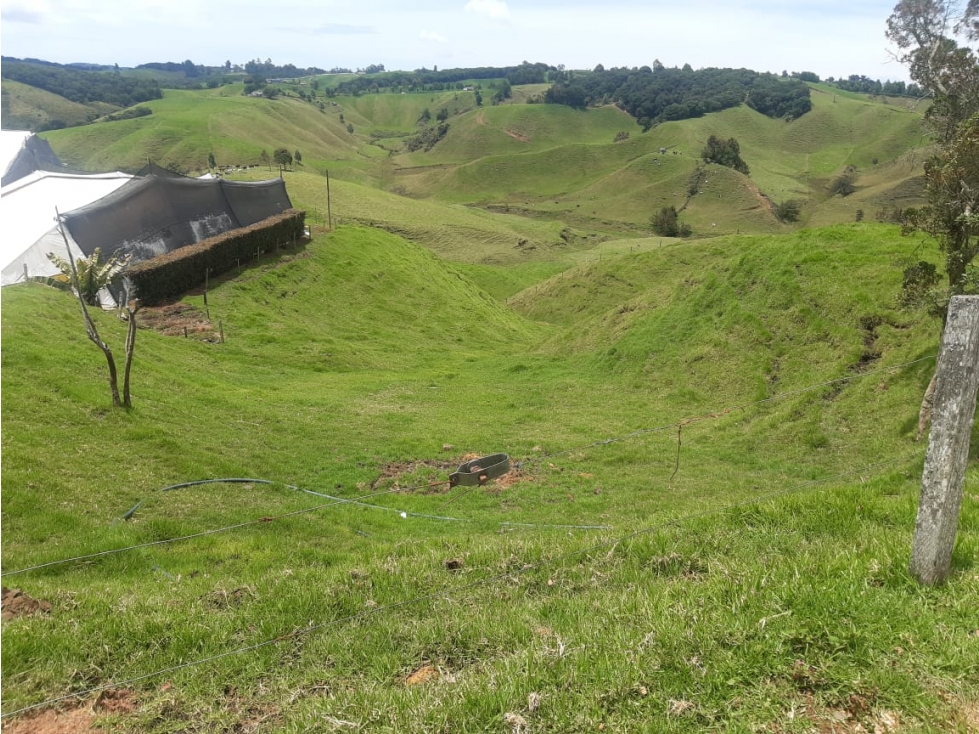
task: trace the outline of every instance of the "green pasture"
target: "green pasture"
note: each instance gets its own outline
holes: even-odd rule
[[[110,169],[138,170],[150,159],[161,165],[174,162],[191,171],[207,170],[208,153],[213,153],[219,166],[258,165],[262,149],[271,156],[276,147],[302,151],[304,166],[316,169],[330,161],[331,167],[346,170],[362,178],[366,163],[357,153],[358,140],[350,135],[329,106],[325,113],[313,105],[290,97],[270,100],[242,97],[239,89],[229,87],[203,91],[166,90],[163,99],[145,103],[155,114],[146,117],[54,131],[45,135],[65,162],[92,170]]]
[[[920,395],[933,367],[936,324],[893,308],[901,261],[916,245],[893,228],[866,224],[804,231],[794,235],[722,237],[700,242],[616,241],[525,263],[446,262],[427,246],[372,227],[347,225],[212,282],[207,308],[226,336],[224,344],[139,331],[131,412],[109,408],[103,357],[86,339],[69,296],[35,284],[3,289],[3,571],[263,519],[267,521],[212,535],[16,574],[3,581],[53,605],[51,614],[3,622],[3,713],[43,701],[116,683],[133,706],[95,715],[109,731],[234,730],[260,721],[263,731],[354,729],[366,731],[509,731],[521,720],[537,731],[653,730],[808,731],[822,722],[849,721],[869,730],[897,720],[907,732],[969,731],[979,676],[975,620],[978,475],[970,468],[953,576],[943,588],[923,591],[907,578],[907,561],[924,447],[911,442]],[[522,463],[514,484],[450,490],[445,479],[462,457],[500,451]],[[276,484],[214,484],[159,492],[174,483],[221,477],[268,479]],[[109,344],[121,345],[124,326],[113,314],[96,314]],[[291,183],[296,204],[312,203],[313,194]],[[344,181],[338,199],[369,191]],[[203,312],[201,294],[184,300]]]

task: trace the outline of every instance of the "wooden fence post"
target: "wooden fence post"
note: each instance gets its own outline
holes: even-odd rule
[[[932,424],[922,478],[921,494],[911,554],[910,572],[921,584],[932,585],[942,582],[950,571],[952,553],[955,541],[979,383],[979,296],[955,296],[951,300],[936,369],[937,376]]]

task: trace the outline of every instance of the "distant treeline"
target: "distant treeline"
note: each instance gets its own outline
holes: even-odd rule
[[[851,75],[845,79],[827,79],[827,83],[833,84],[841,90],[874,95],[920,97],[924,95],[919,86],[913,83],[907,84],[902,81],[888,81],[883,83],[879,80],[874,80],[862,75]]]
[[[709,69],[693,70],[688,64],[681,68],[667,68],[656,62],[653,67],[605,69],[600,65],[591,72],[558,71],[550,75],[555,84],[545,93],[544,102],[580,108],[605,104],[615,104],[633,115],[645,131],[661,122],[694,118],[744,104],[767,116],[774,118],[798,118],[811,110],[810,89],[802,80],[742,69]]]
[[[548,73],[557,69],[546,64],[524,62],[518,66],[498,67],[460,68],[442,70],[429,70],[424,68],[409,72],[394,71],[360,77],[338,83],[335,93],[342,95],[357,95],[369,92],[377,92],[383,89],[402,89],[406,91],[442,91],[457,88],[464,81],[471,80],[506,79],[510,85],[518,85],[544,83],[548,80]]]
[[[43,62],[2,57],[1,77],[45,90],[81,104],[103,102],[122,107],[128,107],[142,102],[162,98],[162,91],[157,80],[138,79],[127,77],[113,71],[89,71],[73,66],[67,66]]]

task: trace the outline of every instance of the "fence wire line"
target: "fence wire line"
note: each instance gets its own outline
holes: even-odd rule
[[[472,522],[467,519],[403,511],[363,502],[363,500],[398,492],[407,492],[438,485],[446,482],[440,481],[411,487],[395,488],[348,499],[339,498],[283,483],[285,487],[315,496],[329,498],[331,502],[296,511],[235,524],[192,534],[52,561],[12,571],[0,573],[0,577],[17,575],[49,567],[161,545],[194,539],[316,511],[340,504],[349,504],[397,512],[406,516],[443,521]],[[678,428],[677,471],[679,464],[679,443],[682,426],[725,416],[735,411],[772,402],[829,386],[900,369],[922,362],[936,359],[936,354],[911,361],[816,384],[753,402],[729,407],[721,410],[690,417],[659,426],[637,430],[619,437],[604,439],[573,448],[529,458],[517,465],[538,463],[544,460],[593,448],[623,442],[636,437]],[[599,525],[556,525],[516,523],[500,523],[504,526],[594,530],[611,528]],[[230,481],[223,479],[209,479],[173,485],[160,491],[166,491],[182,487]],[[262,479],[236,479],[231,481],[242,483],[247,482],[273,485],[278,483]],[[463,492],[439,504],[440,508],[452,503],[468,492]]]
[[[475,522],[471,519],[412,512],[365,502],[363,500],[400,492],[406,492],[446,484],[448,480],[407,487],[397,487],[352,498],[341,498],[292,485],[264,479],[250,478],[223,478],[193,481],[169,486],[157,491],[164,492],[187,487],[221,483],[276,485],[332,501],[290,512],[212,529],[187,535],[174,537],[47,562],[12,571],[0,573],[0,577],[18,575],[49,567],[118,554],[149,547],[184,541],[271,522],[324,509],[343,504],[395,512],[406,518],[410,517],[451,522]],[[521,527],[546,529],[612,530],[609,525],[586,525],[500,522],[501,527]],[[126,513],[125,517],[130,515],[141,505],[143,500]]]
[[[693,520],[764,502],[811,487],[824,484],[850,476],[902,463],[922,454],[922,449],[899,458],[866,466],[829,477],[813,480],[784,489],[761,494],[723,507],[702,510],[641,528],[618,538],[602,541],[515,569],[509,570],[448,589],[428,593],[369,609],[325,622],[314,624],[256,643],[119,681],[56,697],[0,714],[0,718],[6,718],[67,700],[80,698],[107,690],[128,686],[141,681],[259,649],[325,629],[372,616],[383,612],[410,606],[423,601],[452,597],[472,591],[486,584],[510,577],[522,575],[571,558],[607,548],[611,548],[640,536]]]

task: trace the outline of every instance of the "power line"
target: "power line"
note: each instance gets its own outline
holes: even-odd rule
[[[345,623],[369,617],[382,612],[405,607],[424,601],[440,598],[450,598],[455,595],[468,592],[486,584],[516,575],[521,575],[565,560],[572,557],[615,546],[639,536],[692,520],[729,511],[790,494],[806,488],[828,483],[848,476],[902,463],[923,452],[919,450],[904,457],[870,465],[829,477],[810,481],[788,488],[765,493],[722,507],[692,513],[639,529],[620,537],[592,544],[581,549],[572,550],[549,559],[503,572],[446,590],[437,591],[365,610],[329,621],[311,625],[253,644],[116,682],[45,700],[13,711],[0,714],[0,718],[6,718],[71,699],[79,698],[106,690],[131,685],[140,681],[243,653],[252,651]]]

